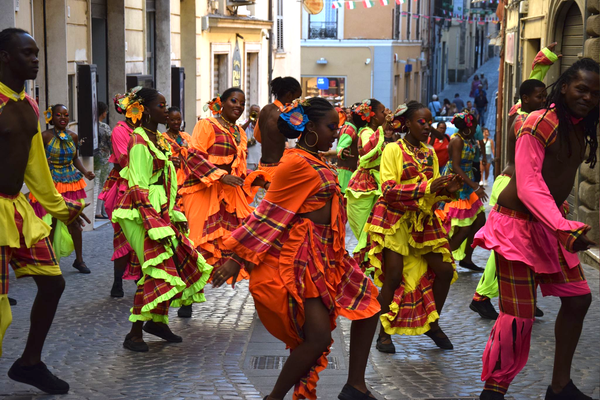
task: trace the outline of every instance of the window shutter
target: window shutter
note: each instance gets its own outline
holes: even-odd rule
[[[277,3],[276,29],[277,37],[276,35],[277,52],[284,52],[284,42],[283,38],[284,34],[283,17],[283,0],[278,0]]]

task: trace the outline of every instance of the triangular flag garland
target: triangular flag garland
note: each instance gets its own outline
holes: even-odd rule
[[[409,12],[407,11],[400,11],[400,15],[406,17],[419,18],[432,19],[438,22],[444,20],[450,22],[469,23],[471,24],[475,22],[480,25],[490,22],[496,24],[500,21],[495,17],[467,15],[463,16],[453,12],[442,9],[443,16],[427,15]],[[345,7],[350,10],[354,10],[356,7],[356,3],[362,3],[364,8],[372,8],[374,5],[374,0],[344,0],[340,1],[332,1],[332,9],[339,9]],[[379,0],[380,5],[385,6],[389,5],[390,0]],[[396,5],[400,5],[404,4],[406,0],[395,0]],[[476,14],[481,14],[481,10],[474,9],[469,12]],[[492,3],[498,0],[488,0]]]
[[[451,22],[458,22],[463,23],[467,22],[471,24],[475,22],[480,25],[483,25],[488,22],[498,24],[499,20],[495,17],[476,18],[475,16],[462,16],[456,13],[442,9],[442,13],[445,17],[439,16],[419,14],[405,11],[401,11],[400,14],[406,17],[432,19],[439,22],[443,20]],[[356,7],[356,3],[362,3],[364,8],[373,8],[375,0],[342,0],[340,1],[332,1],[332,9],[339,9],[345,7],[350,10],[354,10]],[[379,0],[379,4],[382,6],[388,6],[391,0]],[[395,5],[403,5],[407,0],[395,0]],[[480,15],[482,10],[474,9],[469,11]],[[482,0],[483,4],[487,1],[491,4],[499,0]],[[458,8],[462,11],[462,6]]]

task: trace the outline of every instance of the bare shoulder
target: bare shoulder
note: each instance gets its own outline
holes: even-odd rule
[[[52,138],[54,135],[54,134],[53,130],[47,130],[43,132],[42,133],[42,137],[45,144],[49,143]]]
[[[74,132],[70,130],[67,130],[67,132],[76,143],[78,142],[78,137],[77,133]]]

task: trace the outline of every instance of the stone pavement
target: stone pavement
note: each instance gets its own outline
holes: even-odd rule
[[[14,320],[4,341],[4,354],[0,362],[0,399],[22,400],[39,399],[230,399],[262,399],[272,388],[287,353],[283,344],[271,337],[257,319],[247,283],[241,283],[235,290],[206,288],[207,303],[194,306],[194,318],[187,320],[177,318],[174,308],[170,314],[172,330],[184,338],[182,344],[168,344],[147,334],[150,351],[146,353],[133,353],[122,348],[122,342],[130,327],[127,319],[134,289],[133,283],[127,281],[125,298],[116,300],[108,296],[112,279],[111,249],[112,229],[108,224],[94,231],[84,233],[84,257],[93,274],[81,275],[71,267],[73,257],[63,259],[61,263],[67,286],[44,350],[44,360],[52,371],[71,384],[70,394],[62,396],[44,395],[34,388],[10,380],[5,373],[22,351],[28,327],[29,312],[35,292],[35,283],[27,278],[16,281],[11,271],[10,295],[20,302],[13,310]],[[440,322],[456,348],[451,351],[439,350],[428,337],[394,337],[398,353],[394,355],[379,354],[373,345],[366,378],[379,400],[475,398],[481,390],[481,356],[493,322],[482,319],[467,308],[480,275],[459,268],[459,279],[452,287]],[[530,361],[511,387],[509,399],[541,399],[550,380],[553,358],[553,324],[560,302],[554,298],[541,298],[538,305],[547,313],[534,324]],[[598,270],[585,267],[594,298],[574,362],[573,380],[582,390],[597,399],[600,394],[600,310],[598,305]],[[323,372],[317,389],[320,399],[336,399],[346,377],[350,322],[340,319],[334,338],[331,368]],[[485,264],[487,253],[477,248],[474,259],[481,265]]]

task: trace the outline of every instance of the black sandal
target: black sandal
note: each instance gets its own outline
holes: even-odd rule
[[[369,390],[365,393],[364,393],[359,390],[348,384],[345,384],[342,390],[338,396],[338,400],[376,400],[376,398],[372,396]]]
[[[442,349],[449,350],[453,349],[453,345],[449,339],[442,330],[443,329],[439,328],[434,331],[430,330],[424,333],[425,335],[432,339],[438,347]]]
[[[382,338],[383,337],[379,336],[376,343],[376,349],[381,352],[383,353],[394,354],[396,353],[395,345],[393,343],[390,336],[388,338],[391,342],[386,344],[382,343]]]
[[[140,342],[132,340],[134,336],[130,333],[126,336],[124,343],[123,342],[123,347],[129,350],[137,352],[145,352],[149,351],[149,348],[146,342],[142,341]]]

